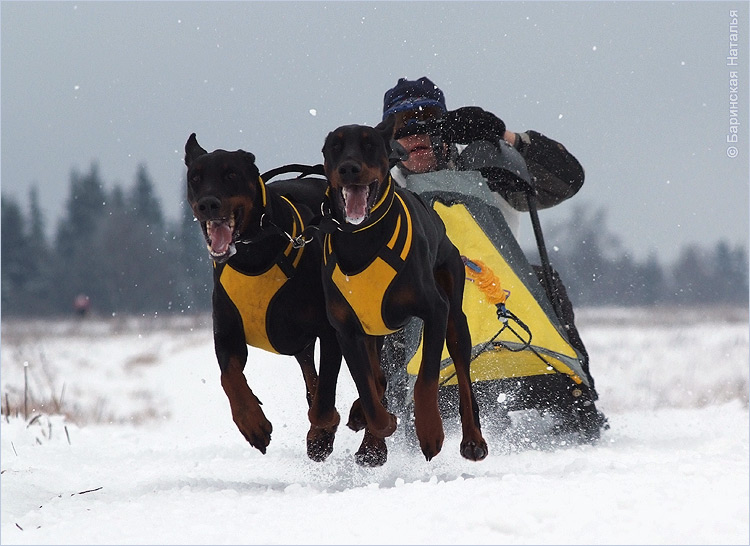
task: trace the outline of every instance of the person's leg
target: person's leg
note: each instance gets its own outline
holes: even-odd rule
[[[562,315],[560,319],[572,346],[581,354],[581,366],[591,386],[591,392],[593,400],[597,400],[598,396],[594,387],[594,380],[589,368],[589,356],[575,324],[575,317],[572,303],[569,298],[565,287],[560,278],[559,274],[553,269],[552,271],[553,295],[556,299]],[[534,265],[533,268],[541,282],[544,283],[543,276],[543,270],[541,266]]]
[[[415,354],[421,339],[422,321],[414,316],[404,328],[394,333],[385,336],[381,352],[381,365],[387,381],[386,396],[389,409],[400,413],[405,410],[409,402],[406,398],[409,390],[409,378],[406,368],[407,364]]]
[[[589,392],[590,401],[586,402],[575,411],[579,418],[566,422],[568,416],[564,413],[557,416],[562,418],[560,425],[561,431],[569,431],[571,425],[575,425],[586,441],[593,441],[599,438],[600,431],[609,428],[608,420],[604,414],[596,408],[594,401],[598,400],[598,394],[594,385],[594,380],[589,368],[589,356],[575,324],[575,318],[572,304],[558,273],[552,270],[552,292],[557,301],[561,315],[560,319],[568,335],[571,345],[581,354],[581,366],[590,386]],[[536,273],[542,282],[543,274],[541,266],[533,266]]]

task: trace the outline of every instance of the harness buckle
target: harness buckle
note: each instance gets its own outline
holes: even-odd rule
[[[290,237],[290,241],[293,249],[298,249],[303,248],[307,244],[313,241],[314,237],[311,236],[308,240],[304,238],[304,232],[298,236],[294,238]]]

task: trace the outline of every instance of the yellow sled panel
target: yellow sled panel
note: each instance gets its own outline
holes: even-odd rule
[[[529,327],[532,333],[531,347],[518,352],[501,347],[490,348],[471,362],[471,381],[483,381],[555,373],[559,372],[567,374],[578,384],[582,380],[555,354],[578,360],[576,352],[557,330],[532,294],[512,269],[463,204],[457,203],[449,207],[436,200],[433,206],[445,224],[448,235],[461,254],[471,260],[481,260],[499,278],[502,289],[511,292],[504,305]],[[497,317],[497,309],[472,281],[466,281],[463,302],[463,309],[467,319],[474,348],[487,344],[503,325]],[[519,346],[528,340],[528,334],[511,321],[512,328],[520,337],[507,329],[495,339],[511,346]],[[447,349],[444,345],[441,361],[450,363],[441,370],[440,384],[456,384],[455,373]],[[422,342],[407,366],[409,375],[417,375],[422,357]],[[535,277],[528,282],[538,282]]]

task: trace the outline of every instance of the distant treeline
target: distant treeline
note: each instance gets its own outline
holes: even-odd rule
[[[131,188],[116,187],[106,192],[97,164],[93,164],[88,173],[71,172],[70,187],[63,215],[50,242],[47,236],[36,189],[31,189],[28,212],[6,197],[2,196],[2,315],[29,316],[63,315],[73,313],[76,296],[87,295],[93,312],[99,315],[124,314],[183,313],[210,309],[211,266],[199,228],[187,206],[181,218],[173,223],[165,219],[151,179],[145,166],[140,165]]]
[[[544,234],[549,246],[560,247],[560,251],[548,250],[553,267],[560,273],[572,301],[578,305],[597,306],[612,305],[623,306],[684,305],[733,305],[748,306],[748,250],[741,246],[732,247],[727,241],[720,240],[708,248],[693,244],[682,247],[674,261],[664,266],[658,254],[653,253],[642,261],[636,260],[616,235],[606,227],[606,210],[593,211],[583,206],[571,203],[571,212],[566,220],[550,227],[545,226]]]
[[[211,267],[201,232],[186,204],[178,221],[166,221],[145,165],[138,168],[132,188],[118,187],[106,192],[97,164],[93,164],[88,173],[72,172],[65,212],[49,241],[36,189],[31,189],[27,211],[12,199],[2,196],[2,315],[37,317],[72,314],[77,296],[86,296],[92,311],[99,315],[203,312],[210,309]],[[575,305],[611,305],[628,306],[718,304],[748,305],[748,250],[720,241],[712,248],[685,246],[674,263],[665,266],[655,254],[642,262],[635,259],[606,227],[606,212],[572,204],[569,220],[545,229],[552,265],[560,274]]]

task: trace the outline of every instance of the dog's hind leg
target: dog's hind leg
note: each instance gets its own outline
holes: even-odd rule
[[[300,366],[305,384],[306,388],[306,397],[309,407],[311,406],[317,389],[318,379],[318,374],[315,367],[314,356],[314,351],[315,343],[312,342],[300,352],[294,355]]]
[[[387,460],[387,447],[385,439],[376,437],[366,427],[363,440],[358,450],[355,454],[355,460],[358,465],[368,467],[375,467],[382,466]]]
[[[363,439],[359,448],[355,455],[355,461],[361,466],[374,467],[381,466],[387,461],[387,447],[385,439],[374,436],[367,427],[367,421],[360,400],[356,399],[352,405],[347,423],[347,427],[356,432],[364,429],[365,431]]]
[[[387,460],[387,446],[384,438],[379,438],[370,432],[362,406],[361,402],[358,398],[352,405],[347,426],[354,431],[365,430],[363,439],[359,448],[355,455],[355,462],[361,466],[370,467],[382,466]],[[371,363],[373,367],[372,372],[379,387],[377,392],[384,407],[388,409],[387,401],[385,397],[386,378],[380,365],[380,356],[376,361]],[[382,349],[382,336],[377,343],[379,355]]]
[[[366,419],[368,429],[375,437],[382,438],[390,436],[396,429],[396,417],[387,411],[382,402],[385,390],[385,379],[379,363],[378,338],[374,336],[359,336],[353,339],[343,335],[338,335],[351,374],[360,395],[359,405]],[[359,415],[360,409],[354,403],[350,417]]]
[[[356,399],[351,406],[349,416],[347,423],[347,427],[356,432],[365,429],[367,425],[366,418],[360,400]],[[378,365],[372,370],[377,382],[382,388],[382,394],[378,391],[385,408],[388,408],[387,402],[384,395],[387,384],[386,378],[380,365],[384,336],[379,336],[377,341],[378,351]]]
[[[356,432],[365,429],[367,425],[366,417],[362,408],[361,401],[357,398],[352,404],[347,423],[347,427]]]
[[[332,453],[336,430],[340,422],[340,416],[335,407],[336,387],[341,364],[342,354],[335,333],[332,331],[320,337],[320,372],[312,403],[308,413],[308,417],[311,424],[307,437],[307,452],[310,459],[320,462],[325,460]]]

